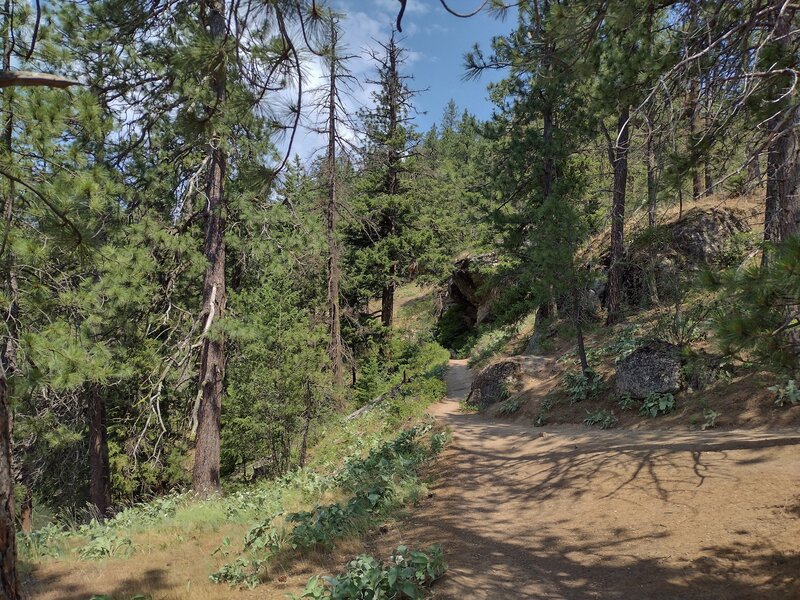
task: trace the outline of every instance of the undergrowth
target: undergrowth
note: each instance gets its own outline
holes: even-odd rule
[[[264,516],[281,514],[294,507],[314,506],[325,495],[339,487],[338,477],[344,466],[356,463],[382,446],[406,425],[419,421],[428,405],[444,396],[445,388],[442,376],[450,354],[435,343],[422,343],[415,348],[397,343],[392,371],[384,374],[386,387],[401,379],[405,369],[409,380],[396,396],[376,406],[358,418],[348,421],[341,415],[330,416],[316,425],[306,466],[295,469],[280,477],[246,482],[224,482],[225,496],[206,501],[198,501],[191,492],[175,492],[125,508],[102,522],[94,519],[83,523],[67,515],[31,532],[18,534],[19,555],[23,561],[35,563],[74,556],[83,560],[98,560],[130,557],[144,550],[137,545],[138,535],[155,529],[168,534],[164,544],[181,543],[199,531],[216,529],[227,524],[238,524],[264,520]],[[400,496],[401,490],[393,488],[392,493]],[[371,501],[368,493],[360,502]]]
[[[433,546],[425,551],[414,551],[400,545],[386,563],[368,555],[360,555],[349,563],[343,573],[335,577],[312,577],[300,596],[292,596],[293,600],[307,599],[318,600],[356,600],[360,599],[389,600],[401,599],[420,600],[425,598],[431,584],[443,574],[446,568],[442,551],[438,546]]]
[[[343,468],[331,478],[330,486],[346,496],[341,501],[316,507],[308,511],[273,514],[252,526],[246,535],[239,555],[210,576],[213,582],[252,587],[261,582],[264,568],[269,561],[313,549],[329,550],[342,538],[363,534],[382,516],[403,505],[416,502],[423,488],[419,478],[419,469],[439,453],[445,442],[445,433],[432,431],[432,421],[422,425],[405,430],[396,438],[371,451],[365,458],[349,459]]]

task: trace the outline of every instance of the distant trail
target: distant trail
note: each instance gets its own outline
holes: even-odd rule
[[[772,433],[751,431],[694,433],[618,430],[610,432],[577,427],[540,430],[459,412],[459,403],[468,393],[472,376],[465,361],[451,361],[447,375],[448,397],[430,411],[454,430],[454,440],[440,463],[434,495],[412,514],[400,533],[406,543],[443,545],[450,571],[434,588],[436,599],[556,599],[683,600],[800,599],[800,432]]]

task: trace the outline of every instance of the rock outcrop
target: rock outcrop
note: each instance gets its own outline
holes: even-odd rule
[[[616,380],[616,392],[621,395],[628,395],[634,398],[644,398],[653,393],[674,393],[680,390],[682,386],[682,367],[680,350],[677,346],[664,342],[655,341],[640,347],[624,359],[617,365]]]
[[[495,254],[485,254],[468,256],[457,261],[448,286],[447,294],[445,298],[445,309],[455,307],[459,309],[468,327],[472,327],[493,320],[492,307],[497,297],[497,291],[487,287],[488,278],[486,273],[498,262]]]
[[[483,409],[503,400],[520,391],[525,376],[532,377],[550,377],[552,368],[552,360],[541,356],[512,356],[485,367],[473,380],[469,398],[471,403]]]
[[[713,209],[694,209],[687,212],[680,220],[643,233],[633,240],[626,250],[623,278],[627,299],[630,304],[643,304],[658,297],[661,301],[675,297],[685,281],[705,266],[715,266],[725,259],[733,236],[751,230],[743,213],[734,209],[717,208]]]

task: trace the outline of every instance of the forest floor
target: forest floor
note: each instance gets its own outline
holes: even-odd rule
[[[454,431],[454,440],[439,462],[433,492],[401,526],[372,541],[370,550],[384,556],[399,543],[418,546],[438,543],[443,547],[450,569],[434,589],[436,598],[482,598],[703,600],[800,599],[800,432],[739,430],[695,432],[621,430],[605,431],[570,425],[534,428],[462,412],[460,404],[468,392],[472,376],[466,361],[452,360],[447,377],[448,399],[432,407],[432,412]]]

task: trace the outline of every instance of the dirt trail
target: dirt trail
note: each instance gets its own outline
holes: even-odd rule
[[[459,412],[459,401],[468,393],[471,377],[465,361],[452,361],[447,377],[448,397],[431,411],[454,430],[454,440],[441,462],[433,497],[421,504],[397,535],[402,541],[417,544],[440,543],[445,549],[450,571],[435,589],[436,598],[493,598],[668,600],[800,599],[800,432],[766,433],[748,431],[691,433],[588,430],[584,428],[536,429],[499,422]]]

